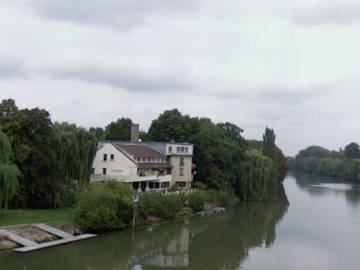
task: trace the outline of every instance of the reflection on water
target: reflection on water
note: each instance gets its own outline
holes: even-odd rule
[[[323,195],[327,195],[332,194],[345,198],[349,205],[355,207],[360,207],[360,185],[356,183],[345,183],[339,179],[335,179],[326,177],[299,172],[291,172],[290,175],[296,179],[296,183],[299,187],[301,189],[316,197]]]
[[[251,248],[256,247],[271,247],[275,240],[276,235],[275,230],[276,225],[283,217],[288,207],[286,203],[275,201],[261,202],[243,203],[239,206],[228,209],[226,213],[207,217],[196,217],[179,222],[175,222],[137,231],[133,234],[129,231],[107,234],[95,239],[81,242],[74,244],[22,255],[10,252],[0,253],[0,269],[25,269],[30,270],[53,269],[85,270],[156,269],[176,268],[191,269],[237,269],[247,257]]]

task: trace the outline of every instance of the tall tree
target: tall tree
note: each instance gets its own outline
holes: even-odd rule
[[[272,160],[273,164],[272,177],[273,175],[274,179],[278,177],[277,166],[277,150],[275,142],[276,136],[274,130],[267,127],[266,126],[265,132],[263,136],[263,155],[268,157]]]
[[[10,201],[15,194],[18,187],[18,179],[20,172],[17,166],[11,163],[10,159],[11,153],[11,147],[10,142],[6,135],[2,131],[0,127],[0,209],[8,209]]]
[[[131,138],[131,132],[132,120],[128,118],[120,118],[115,122],[111,122],[110,124],[106,126],[105,131],[105,140],[118,140],[129,141]]]

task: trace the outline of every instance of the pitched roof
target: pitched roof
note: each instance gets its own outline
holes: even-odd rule
[[[120,150],[124,150],[129,153],[135,157],[146,158],[150,158],[165,159],[166,157],[161,154],[150,147],[146,145],[142,144],[121,143],[113,143],[112,145],[116,148]]]

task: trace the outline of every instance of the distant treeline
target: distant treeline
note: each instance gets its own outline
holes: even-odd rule
[[[36,108],[30,109],[19,109],[11,98],[0,102],[0,208],[55,208],[73,206],[76,202],[78,193],[89,183],[92,164],[96,151],[96,142],[100,140],[129,140],[132,120],[127,118],[121,118],[109,124],[104,128],[93,128],[87,129],[68,123],[53,123],[49,112],[43,109]],[[229,122],[215,124],[208,118],[191,117],[180,113],[177,109],[164,111],[157,119],[153,120],[148,131],[140,134],[143,141],[168,141],[173,140],[181,142],[185,141],[194,143],[194,162],[197,166],[194,180],[203,183],[209,188],[234,192],[243,200],[263,200],[270,191],[280,188],[279,180],[283,180],[287,169],[286,161],[281,151],[275,144],[275,134],[272,129],[266,128],[261,142],[245,140],[241,134],[243,130],[239,127]]]
[[[289,168],[294,170],[320,174],[326,176],[334,177],[343,179],[347,181],[354,181],[352,182],[360,181],[360,148],[358,144],[353,142],[345,146],[345,148],[338,151],[331,151],[320,146],[311,146],[299,152],[295,157],[287,157]]]

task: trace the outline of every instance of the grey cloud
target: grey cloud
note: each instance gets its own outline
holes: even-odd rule
[[[308,8],[299,10],[292,15],[291,20],[296,24],[307,25],[311,26],[311,25],[334,24],[338,24],[343,25],[356,23],[360,22],[360,4],[348,4],[339,2],[339,4],[325,5],[321,5],[314,8]]]
[[[119,71],[113,71],[104,69],[88,68],[86,69],[80,69],[52,70],[51,73],[54,77],[62,79],[75,79],[87,82],[98,83],[108,85],[113,87],[126,89],[130,91],[149,92],[163,92],[167,91],[171,92],[183,90],[188,90],[192,87],[189,82],[185,80],[181,80],[170,76],[148,76],[140,74],[134,74],[129,72]]]
[[[1,60],[0,58],[0,78],[9,78],[22,77],[26,76],[26,73],[24,69],[21,64],[22,63],[14,62],[15,61]]]
[[[199,9],[203,4],[205,0],[183,0],[179,1],[161,0],[94,0],[90,1],[86,0],[79,0],[75,1],[69,0],[56,0],[52,1],[46,0],[42,0],[32,1],[28,0],[28,6],[36,11],[43,16],[53,20],[69,21],[82,24],[107,24],[114,25],[118,27],[129,27],[144,23],[148,16],[155,14],[175,16],[173,15],[185,15]]]

